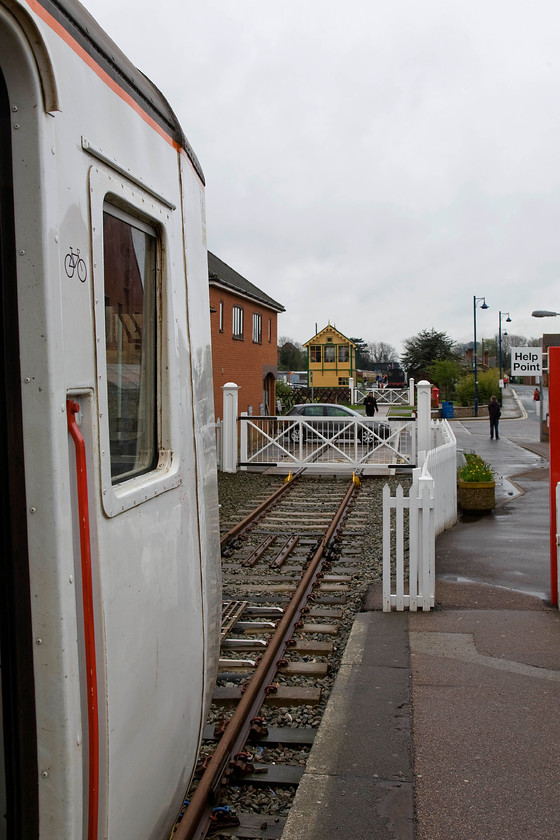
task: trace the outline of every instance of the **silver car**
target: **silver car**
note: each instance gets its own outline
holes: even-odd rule
[[[320,435],[331,436],[346,428],[348,430],[344,437],[354,438],[354,423],[345,422],[358,417],[364,424],[357,427],[357,435],[360,443],[372,443],[376,438],[387,439],[391,433],[389,424],[381,421],[365,422],[366,418],[358,412],[348,407],[334,404],[316,403],[294,405],[291,410],[287,412],[287,416],[300,416],[306,418],[317,418],[311,425]],[[295,443],[299,442],[300,428],[299,424],[289,431],[289,440]],[[303,440],[309,435],[314,435],[310,428],[306,426],[303,430]]]

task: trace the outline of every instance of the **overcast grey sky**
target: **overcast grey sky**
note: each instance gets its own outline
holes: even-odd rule
[[[86,0],[85,5],[126,54],[166,94],[203,166],[207,183],[208,248],[287,308],[279,318],[279,334],[304,342],[330,321],[344,334],[394,344],[400,352],[402,340],[432,326],[459,341],[473,340],[473,296],[485,296],[491,309],[477,312],[477,337],[491,337],[498,332],[499,310],[511,313],[510,333],[532,336],[560,330],[560,319],[535,320],[529,315],[534,308],[560,309],[560,2],[553,0],[319,0],[159,0],[155,20],[152,0]]]

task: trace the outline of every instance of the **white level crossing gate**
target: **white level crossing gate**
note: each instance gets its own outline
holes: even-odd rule
[[[240,429],[239,467],[284,467],[288,471],[304,467],[309,471],[324,469],[325,465],[349,471],[363,470],[364,474],[375,473],[390,466],[401,465],[415,466],[416,462],[416,436],[414,420],[394,420],[381,422],[373,418],[323,418],[295,416],[273,417],[251,417],[243,413],[239,419]]]

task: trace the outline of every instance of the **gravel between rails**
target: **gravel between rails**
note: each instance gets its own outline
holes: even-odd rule
[[[388,482],[393,495],[399,483],[407,493],[410,483],[408,475],[364,479],[346,524],[341,556],[346,558],[356,570],[353,575],[351,590],[348,594],[334,645],[334,653],[328,657],[329,667],[328,675],[317,681],[322,691],[322,699],[318,707],[307,706],[286,708],[264,707],[263,714],[269,726],[318,726],[325,709],[356,614],[360,611],[365,592],[372,583],[382,579],[382,487]],[[221,527],[226,530],[231,527],[284,482],[284,476],[259,473],[239,472],[235,474],[218,473],[218,482]],[[296,788],[242,785],[227,789],[226,801],[239,812],[252,812],[275,817],[285,817],[289,811]],[[306,747],[286,748],[280,745],[276,747],[252,747],[255,762],[266,760],[273,763],[304,764],[310,750]],[[214,722],[218,719],[229,716],[230,711],[213,707],[209,719]],[[292,684],[306,684],[306,678],[292,678]],[[348,484],[348,478],[338,478],[341,484]]]

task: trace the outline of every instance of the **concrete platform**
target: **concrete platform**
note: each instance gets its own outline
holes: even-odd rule
[[[430,613],[382,613],[380,586],[372,587],[355,622],[341,669],[284,833],[283,840],[397,840],[543,840],[560,835],[560,613],[549,605],[549,575],[547,446],[539,443],[526,415],[501,421],[500,440],[490,442],[486,424],[457,422],[454,426],[460,446],[470,445],[492,463],[505,481],[499,507],[487,517],[464,518],[436,541],[436,608]],[[508,483],[517,489],[509,495]]]

